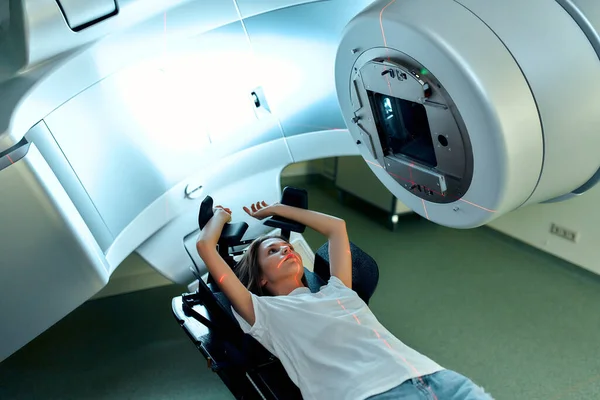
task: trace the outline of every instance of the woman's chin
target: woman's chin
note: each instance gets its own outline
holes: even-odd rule
[[[299,260],[294,258],[286,261],[291,266],[298,267],[298,266],[302,267],[302,265],[301,260]]]

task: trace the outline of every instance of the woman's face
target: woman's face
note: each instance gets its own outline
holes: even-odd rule
[[[296,252],[291,244],[286,241],[276,238],[271,238],[262,242],[259,247],[258,258],[263,274],[263,284],[267,282],[273,285],[277,284],[283,281],[297,281],[299,284],[304,272],[301,256]]]

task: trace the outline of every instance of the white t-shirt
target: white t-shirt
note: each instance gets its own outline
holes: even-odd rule
[[[304,400],[335,400],[360,400],[386,391],[409,379],[430,374],[445,369],[438,364],[404,344],[381,325],[364,301],[352,290],[347,287],[336,277],[332,276],[327,284],[316,293],[311,293],[308,287],[297,288],[287,296],[262,297],[252,294],[256,323],[251,327],[240,315],[233,311],[244,332],[248,333],[279,359],[291,379],[300,389]]]

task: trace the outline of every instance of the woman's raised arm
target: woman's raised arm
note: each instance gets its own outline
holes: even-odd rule
[[[270,216],[278,216],[296,221],[311,228],[327,237],[329,242],[330,273],[342,281],[348,288],[352,288],[352,261],[348,236],[345,221],[336,217],[315,211],[298,208],[277,203],[270,206],[263,201],[252,205],[251,210],[246,207],[243,208],[248,214],[258,219],[263,219]]]
[[[221,290],[229,300],[236,311],[249,325],[253,326],[255,321],[255,315],[251,295],[247,288],[243,285],[229,266],[218,253],[216,249],[217,244],[224,225],[230,221],[231,217],[230,213],[221,207],[216,207],[213,217],[209,221],[201,232],[196,247],[199,255],[202,259]]]

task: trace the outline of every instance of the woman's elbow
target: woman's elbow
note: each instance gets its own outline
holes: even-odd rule
[[[196,246],[197,251],[200,256],[206,252],[209,248],[210,247],[209,243],[205,240],[203,239],[201,239],[197,241]]]
[[[343,234],[347,234],[346,225],[346,221],[340,218],[336,218],[332,227],[331,235],[337,235],[341,233]]]

